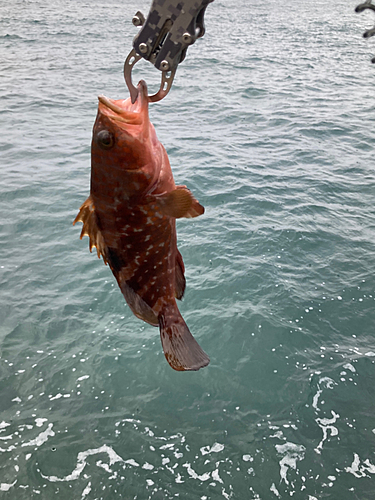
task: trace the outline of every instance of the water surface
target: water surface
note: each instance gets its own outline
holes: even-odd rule
[[[91,134],[99,93],[116,99],[128,96],[121,69],[137,29],[130,22],[137,9],[148,12],[149,2],[16,0],[0,6],[1,183],[0,188],[0,497],[6,499],[201,499],[319,499],[371,500],[375,499],[374,347],[375,179],[373,164],[375,100],[372,58],[375,46],[360,36],[373,21],[372,13],[354,14],[355,1],[216,1],[206,9],[206,36],[189,49],[168,98],[150,107],[151,118],[169,155],[177,184],[186,184],[207,210],[202,218],[178,221],[179,246],[186,265],[187,291],[180,308],[192,332],[212,359],[209,367],[196,373],[174,373],[165,361],[157,330],[136,319],[127,306],[108,267],[88,250],[88,239],[79,240],[80,229],[71,224],[89,191]],[[159,73],[144,62],[133,77],[146,79],[152,91],[158,86]]]

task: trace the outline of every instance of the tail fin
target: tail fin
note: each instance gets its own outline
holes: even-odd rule
[[[201,348],[190,332],[178,309],[176,304],[159,314],[159,322],[161,341],[165,356],[168,362],[172,368],[178,371],[195,371],[208,365],[211,360]]]

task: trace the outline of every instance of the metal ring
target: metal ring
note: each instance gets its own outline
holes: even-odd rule
[[[142,57],[133,49],[132,49],[125,61],[124,68],[124,76],[126,84],[129,90],[132,104],[136,101],[138,94],[138,90],[133,84],[131,74],[132,70],[134,66]],[[159,101],[165,97],[168,93],[172,85],[176,71],[176,67],[173,71],[163,71],[161,85],[159,91],[153,95],[149,96],[148,97],[149,102],[155,102]]]
[[[133,50],[129,54],[125,61],[124,68],[124,76],[126,84],[129,90],[132,104],[136,101],[138,94],[138,89],[133,85],[132,81],[131,74],[133,67],[139,60],[142,56],[138,55],[133,48]]]
[[[169,92],[173,82],[176,71],[176,67],[174,70],[169,72],[167,71],[163,71],[162,74],[162,79],[160,88],[158,92],[151,96],[148,96],[149,102],[156,102],[162,100],[168,93]]]

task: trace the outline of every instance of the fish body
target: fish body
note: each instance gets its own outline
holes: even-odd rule
[[[130,100],[112,100],[100,95],[97,117],[93,129],[90,197],[83,203],[74,222],[83,221],[81,236],[88,235],[90,240],[90,252],[95,245],[98,254],[110,267],[129,306],[136,316],[154,326],[159,326],[162,344],[166,359],[175,371],[196,370],[209,364],[209,359],[191,334],[178,309],[175,298],[181,299],[185,289],[184,264],[180,253],[177,248],[176,218],[203,215],[204,209],[185,186],[176,186],[166,151],[158,139],[148,114],[148,97],[146,83],[141,81],[138,86],[138,97],[133,105]]]

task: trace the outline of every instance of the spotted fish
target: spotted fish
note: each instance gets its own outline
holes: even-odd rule
[[[176,300],[182,298],[185,288],[184,265],[182,257],[177,247],[176,218],[187,217],[196,217],[204,213],[204,209],[185,186],[176,186],[173,177],[167,153],[157,138],[154,128],[149,119],[147,89],[145,82],[141,81],[138,86],[138,97],[133,105],[130,100],[113,100],[100,95],[97,117],[94,126],[91,153],[92,160],[90,196],[82,205],[73,225],[78,221],[84,222],[80,238],[88,234],[90,251],[95,246],[98,254],[111,269],[130,308],[137,317],[154,326],[159,326],[162,345],[166,359],[172,368],[179,371],[199,369],[209,364],[209,359],[191,334],[177,307]]]

